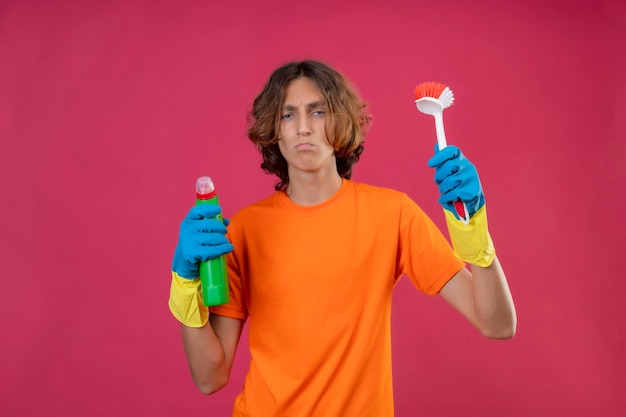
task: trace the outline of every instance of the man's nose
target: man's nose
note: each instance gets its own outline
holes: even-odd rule
[[[309,119],[310,118],[305,115],[298,118],[298,122],[297,131],[298,135],[306,136],[311,134],[311,124]]]

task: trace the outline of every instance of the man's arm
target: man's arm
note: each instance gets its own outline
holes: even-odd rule
[[[461,269],[441,290],[439,295],[470,321],[485,337],[496,339],[509,339],[515,335],[517,319],[515,308],[505,275],[496,256],[489,267],[471,266],[471,272],[466,268]]]
[[[238,343],[244,324],[242,320],[211,314],[209,320],[204,326],[197,328],[191,327],[181,324],[182,340],[188,363],[194,383],[203,394],[207,395],[211,394],[225,386],[228,381]]]
[[[445,300],[459,311],[488,338],[507,339],[514,336],[516,329],[516,314],[513,301],[505,275],[495,253],[495,249],[488,229],[485,200],[480,180],[475,167],[456,146],[448,146],[441,150],[435,145],[435,155],[429,159],[428,165],[435,169],[435,180],[440,192],[439,203],[442,204],[449,234],[454,251],[458,258],[471,265],[471,273],[466,267],[459,271],[441,290],[440,294]],[[459,201],[464,203],[463,211],[468,213],[459,213],[454,203]]]
[[[244,321],[217,315],[210,315],[208,307],[204,305],[199,276],[199,263],[220,257],[232,251],[233,246],[225,235],[227,231],[226,226],[218,218],[222,208],[217,205],[203,204],[192,207],[180,225],[179,239],[172,262],[172,279],[168,304],[173,316],[181,322],[182,341],[193,380],[201,392],[208,395],[225,386],[228,381],[237,346],[243,326]]]

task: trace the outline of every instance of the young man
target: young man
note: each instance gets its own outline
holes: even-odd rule
[[[194,383],[207,395],[226,385],[244,322],[248,320],[251,361],[242,392],[235,400],[233,416],[393,416],[390,321],[392,291],[398,279],[405,274],[419,290],[431,295],[438,294],[488,338],[512,338],[516,325],[516,314],[509,289],[487,229],[483,194],[475,167],[453,146],[438,152],[428,161],[435,173],[454,251],[424,212],[404,193],[353,182],[350,174],[363,149],[363,138],[370,120],[366,108],[341,74],[321,62],[306,61],[286,64],[275,71],[253,105],[249,136],[263,155],[262,169],[279,177],[274,195],[235,214],[227,228],[214,218],[221,209],[207,204],[193,207],[181,224],[178,246],[174,255],[169,309],[182,323],[182,338]],[[230,303],[209,309],[201,304],[197,262],[228,254]],[[462,196],[472,217],[469,226],[459,222],[452,203]],[[472,264],[470,273],[463,262]]]

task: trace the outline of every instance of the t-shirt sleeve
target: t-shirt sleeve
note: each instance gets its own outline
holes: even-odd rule
[[[414,201],[405,195],[401,202],[399,229],[398,277],[403,274],[409,277],[415,287],[429,295],[436,295],[450,279],[460,270],[464,267],[464,263],[455,256],[451,246],[442,233],[433,222]]]

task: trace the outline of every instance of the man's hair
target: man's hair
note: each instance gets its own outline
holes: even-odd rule
[[[327,106],[327,112],[325,120],[325,133],[330,145],[334,148],[338,172],[342,178],[351,179],[353,165],[358,161],[364,147],[364,139],[372,118],[367,112],[367,104],[363,102],[345,77],[324,63],[311,60],[286,63],[274,71],[260,94],[255,98],[249,120],[248,137],[258,148],[263,158],[261,167],[266,173],[277,175],[278,179],[274,186],[277,191],[284,190],[289,183],[287,164],[279,149],[280,118],[286,89],[291,81],[303,77],[310,79],[320,92]]]

